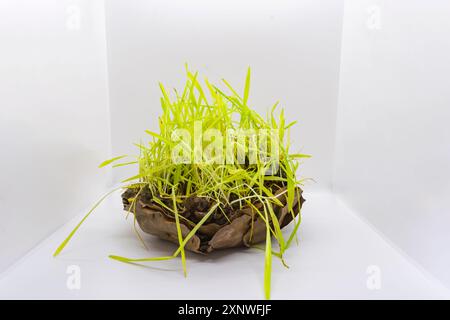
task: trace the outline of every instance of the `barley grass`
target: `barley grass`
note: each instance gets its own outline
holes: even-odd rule
[[[296,179],[299,165],[298,159],[310,157],[304,154],[290,153],[290,143],[289,139],[290,129],[295,122],[287,123],[283,109],[278,108],[278,103],[274,104],[265,119],[248,106],[250,88],[250,67],[248,71],[242,96],[225,80],[222,80],[228,93],[204,79],[204,86],[198,79],[198,73],[191,73],[186,66],[187,81],[181,93],[175,90],[171,94],[160,82],[162,114],[159,118],[159,132],[145,130],[151,140],[146,144],[135,144],[139,151],[139,156],[118,156],[103,162],[100,167],[110,165],[117,167],[128,165],[137,165],[137,174],[123,181],[123,188],[149,188],[155,202],[162,206],[175,217],[178,234],[179,246],[172,256],[132,259],[115,255],[108,257],[123,262],[142,262],[168,260],[181,256],[184,274],[187,274],[185,252],[184,248],[186,244],[220,204],[230,204],[248,205],[255,209],[262,220],[266,222],[267,230],[265,249],[265,263],[264,282],[266,299],[270,299],[272,256],[279,257],[285,266],[283,254],[296,236],[301,220],[300,214],[295,218],[293,204],[297,185],[303,185],[303,180]],[[279,169],[277,173],[269,175],[265,174],[272,163],[259,163],[255,165],[229,164],[218,164],[203,156],[202,163],[174,163],[170,154],[175,144],[171,134],[178,129],[188,130],[193,137],[195,121],[202,121],[203,130],[216,129],[225,137],[228,129],[240,130],[251,129],[278,129]],[[215,203],[201,221],[196,224],[187,236],[183,238],[180,226],[180,220],[185,218],[179,214],[177,206],[192,194],[210,199]],[[281,205],[280,201],[267,186],[268,183],[278,183],[286,186],[287,204],[296,224],[286,240],[273,210],[273,205]],[[100,203],[115,189],[101,198],[55,251],[54,257],[60,253],[81,225]],[[167,206],[161,199],[172,199],[172,207]],[[254,205],[258,202],[262,203],[262,211]],[[203,153],[196,144],[193,151]],[[272,242],[272,236],[275,240],[276,250]],[[237,148],[246,148],[238,143]]]

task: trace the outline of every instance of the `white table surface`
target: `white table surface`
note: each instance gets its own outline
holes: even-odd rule
[[[260,299],[264,297],[263,290],[264,253],[256,249],[230,250],[203,257],[188,253],[188,278],[183,277],[180,259],[135,265],[118,262],[108,258],[109,253],[131,257],[145,257],[170,255],[176,247],[148,235],[144,236],[149,247],[148,251],[143,247],[134,234],[131,217],[126,221],[122,210],[120,197],[118,192],[99,207],[82,227],[59,257],[53,259],[52,252],[78,221],[82,215],[61,228],[0,275],[0,298],[5,299],[174,299]],[[450,291],[391,245],[335,196],[329,193],[305,194],[306,201],[303,211],[303,220],[300,229],[300,244],[291,246],[285,257],[290,269],[283,267],[277,258],[273,258],[272,299],[377,299],[450,298]],[[69,290],[66,284],[68,277],[67,268],[72,265],[79,265],[81,273],[81,289]],[[379,266],[382,286],[376,291],[367,288],[367,268],[372,265]]]

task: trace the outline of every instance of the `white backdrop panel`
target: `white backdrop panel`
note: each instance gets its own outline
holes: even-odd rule
[[[104,190],[107,180],[106,171],[100,172],[96,167],[100,161],[108,157],[110,149],[109,126],[104,19],[104,4],[102,0],[64,1],[59,0],[31,1],[0,1],[0,135],[2,179],[0,190],[0,272],[81,210],[89,206]]]
[[[450,3],[446,1],[384,1],[346,1],[345,7],[340,82],[340,96],[338,112],[338,131],[335,185],[346,201],[398,246],[450,286],[450,252],[447,247],[450,242],[450,211],[449,206],[450,184],[450,59]]]
[[[190,66],[217,83],[223,77],[239,88],[243,88],[247,65],[252,67],[253,75],[250,104],[263,114],[278,100],[286,109],[289,120],[299,119],[299,124],[293,128],[292,137],[294,150],[313,154],[315,160],[306,162],[301,176],[315,178],[318,184],[310,184],[309,189],[329,188],[331,180],[337,99],[341,24],[343,0],[262,1],[258,0],[243,1],[237,0],[215,1],[200,0],[188,1],[127,1],[113,0],[106,2],[109,77],[112,124],[113,153],[118,154],[137,153],[132,144],[146,138],[144,129],[157,128],[157,120],[160,110],[158,80],[170,87],[180,87],[184,80],[184,63],[188,62]],[[116,170],[116,178],[134,175],[135,168]]]

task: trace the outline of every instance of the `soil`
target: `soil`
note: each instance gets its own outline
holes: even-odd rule
[[[266,236],[266,224],[252,207],[246,205],[239,209],[237,201],[235,206],[221,205],[215,211],[188,242],[184,248],[197,253],[206,254],[215,250],[236,247],[249,246],[264,241]],[[141,229],[145,232],[175,243],[179,243],[175,219],[171,212],[156,202],[152,201],[153,197],[148,188],[140,190],[129,188],[122,195],[124,209],[135,214],[136,219]],[[183,237],[187,236],[192,229],[204,216],[215,203],[207,198],[193,195],[185,199],[183,203],[178,207],[178,211],[181,216],[180,222]],[[281,229],[293,221],[293,215],[288,210],[286,194],[279,195],[287,188],[279,186],[275,193],[283,205],[274,205],[273,209],[278,219]],[[293,208],[294,216],[298,215],[305,200],[302,196],[302,190],[297,186],[296,189]],[[167,207],[172,208],[172,200],[159,198]],[[253,204],[259,209],[263,207],[260,202]],[[131,208],[133,198],[137,198]]]

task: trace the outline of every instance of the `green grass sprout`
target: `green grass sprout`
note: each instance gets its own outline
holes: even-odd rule
[[[53,255],[54,257],[58,256],[68,243],[76,232],[80,227],[83,223],[90,215],[103,201],[105,199],[111,194],[120,189],[122,188],[120,187],[121,188],[116,188],[110,191],[101,197],[88,212],[76,226],[70,233],[67,237],[58,247],[55,251]]]
[[[250,107],[251,69],[247,70],[243,91],[237,90],[223,78],[222,89],[206,80],[201,80],[198,72],[191,72],[186,64],[186,81],[182,91],[170,90],[159,82],[161,94],[160,102],[162,111],[158,119],[159,128],[145,131],[148,141],[134,144],[139,152],[133,156],[119,156],[102,162],[99,167],[137,166],[136,174],[122,181],[123,186],[106,193],[82,219],[55,251],[54,256],[59,255],[83,223],[105,198],[117,190],[134,188],[138,191],[136,197],[145,188],[150,193],[152,203],[158,206],[175,222],[178,239],[177,248],[172,255],[146,258],[129,258],[110,254],[111,259],[127,263],[163,261],[180,257],[184,275],[187,275],[185,250],[188,243],[196,234],[200,228],[218,214],[222,214],[227,224],[231,221],[225,210],[226,206],[241,209],[245,207],[253,211],[251,226],[253,232],[253,220],[257,218],[264,222],[266,227],[265,246],[251,246],[265,251],[264,292],[266,298],[270,300],[272,265],[272,257],[280,258],[282,264],[287,267],[283,256],[296,237],[301,221],[298,203],[300,196],[298,186],[302,186],[305,180],[298,180],[297,175],[301,162],[311,155],[291,151],[290,131],[296,121],[289,122],[284,110],[276,102],[264,118]],[[183,202],[192,195],[209,200],[210,206],[203,217],[193,222],[189,216],[183,216]],[[259,132],[276,130],[276,135],[267,140],[267,150],[256,149],[251,136],[239,140],[238,135],[243,132]],[[276,210],[284,206],[294,225],[290,233],[282,232],[283,225],[277,219]],[[131,199],[129,213],[135,215],[136,199]],[[199,130],[216,134],[196,139]],[[238,158],[240,152],[246,155],[244,161],[232,162],[228,160]],[[277,160],[260,161],[260,157],[270,159],[277,150]],[[174,156],[187,155],[182,162],[174,162]],[[136,216],[133,224],[138,238],[145,244],[136,227]],[[181,131],[190,138],[185,142],[183,135],[175,135]],[[214,147],[213,143],[222,142],[223,147]],[[257,158],[256,163],[251,161],[252,153]],[[189,232],[182,231],[185,226],[189,226]],[[277,171],[271,170],[278,163]]]

